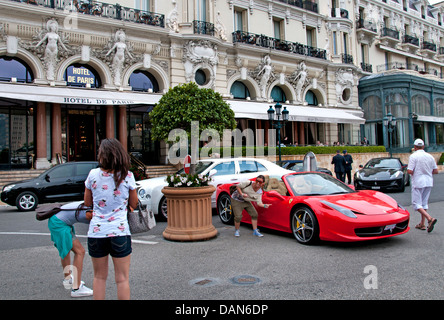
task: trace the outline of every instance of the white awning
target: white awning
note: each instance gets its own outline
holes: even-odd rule
[[[444,117],[429,116],[425,116],[419,115],[418,114],[417,121],[422,122],[429,122],[444,123]]]
[[[154,104],[158,102],[163,95],[157,94],[142,92],[129,92],[109,91],[97,89],[76,88],[68,87],[44,87],[35,85],[21,84],[0,83],[0,97],[7,98],[43,102],[66,104],[97,105],[120,105],[143,104]]]
[[[322,123],[338,123],[361,124],[365,124],[365,119],[352,114],[343,110],[330,108],[287,105],[286,106],[289,113],[289,121],[298,121]],[[248,118],[253,119],[268,120],[268,116],[267,111],[270,106],[275,104],[244,101],[238,101],[228,100],[227,102],[230,104],[232,109],[235,113],[235,118]]]

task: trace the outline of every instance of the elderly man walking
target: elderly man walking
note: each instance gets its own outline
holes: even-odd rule
[[[414,141],[414,148],[415,152],[410,156],[407,171],[412,176],[412,193],[411,195],[413,208],[421,214],[421,222],[416,227],[417,229],[426,230],[425,222],[426,218],[428,222],[427,232],[431,232],[438,219],[430,217],[427,211],[428,209],[428,201],[433,185],[433,175],[438,173],[437,165],[434,158],[431,155],[424,151],[424,142],[421,138]]]

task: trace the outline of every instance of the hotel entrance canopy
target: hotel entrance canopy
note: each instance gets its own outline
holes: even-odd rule
[[[83,105],[120,105],[143,104],[154,104],[158,102],[163,95],[143,92],[136,92],[132,91],[128,92],[110,91],[93,89],[62,87],[46,87],[21,84],[16,84],[0,83],[0,97],[7,98],[32,101],[64,104]]]
[[[359,124],[365,124],[365,119],[340,109],[325,108],[319,107],[291,105],[282,105],[286,107],[289,112],[289,121],[298,121],[322,123],[336,123]],[[235,118],[248,118],[253,119],[268,120],[268,116],[267,111],[270,106],[275,104],[273,103],[265,103],[241,101],[229,100],[228,102],[235,113]]]
[[[66,87],[45,87],[33,85],[22,84],[0,83],[0,97],[23,100],[74,105],[123,105],[142,104],[153,105],[159,101],[163,95],[143,92],[125,91],[111,91],[95,89],[76,88]],[[289,121],[298,121],[322,123],[332,123],[365,124],[365,119],[341,109],[325,108],[319,107],[291,105],[286,105],[289,115]],[[265,103],[250,101],[227,100],[226,102],[230,105],[235,114],[235,118],[245,118],[261,120],[268,120],[268,116],[267,111],[271,103]]]

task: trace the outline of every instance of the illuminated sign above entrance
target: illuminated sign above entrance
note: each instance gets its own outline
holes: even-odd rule
[[[93,87],[91,88],[99,87],[98,78],[95,72],[91,69],[85,66],[79,64],[75,64],[68,67],[65,72],[65,81],[67,81],[68,86],[87,87]]]

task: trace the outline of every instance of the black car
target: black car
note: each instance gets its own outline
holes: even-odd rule
[[[276,164],[286,169],[291,170],[298,172],[302,172],[304,168],[303,169],[304,161],[302,160],[284,160],[282,161],[276,161]],[[332,175],[332,172],[326,168],[317,167],[316,172],[320,172]]]
[[[400,159],[387,157],[388,158],[374,158],[369,161],[354,174],[354,185],[356,190],[364,189],[379,190],[391,190],[404,192],[406,186],[410,185],[410,176],[407,172],[407,165],[402,163]]]
[[[98,167],[98,162],[90,162],[69,162],[55,166],[49,169],[36,178],[28,180],[20,181],[8,184],[4,186],[1,195],[1,200],[6,203],[13,206],[17,206],[19,211],[31,211],[35,209],[39,203],[62,202],[82,200],[84,196],[85,185],[84,183],[91,169]]]

